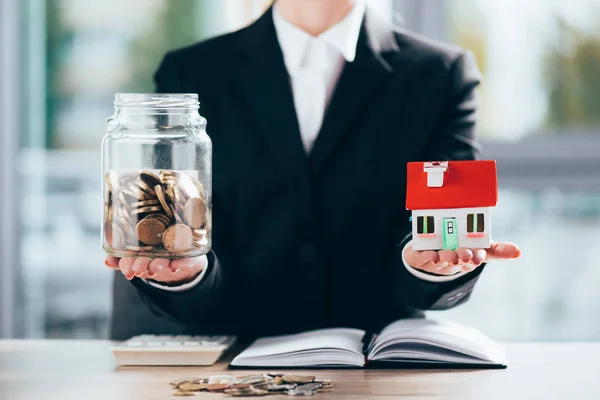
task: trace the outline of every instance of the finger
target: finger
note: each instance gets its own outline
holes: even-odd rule
[[[408,265],[415,267],[420,267],[428,263],[437,264],[439,260],[437,251],[417,251],[412,248],[412,246],[407,246],[404,252],[404,258]]]
[[[158,258],[151,261],[148,270],[150,274],[155,276],[162,275],[163,272],[170,272],[169,265],[171,260],[167,259],[160,259]]]
[[[438,252],[439,254],[440,265],[445,265],[447,262],[447,265],[451,266],[455,266],[459,263],[458,256],[457,252],[456,252],[452,250],[442,250]]]
[[[441,268],[436,264],[429,262],[417,267],[413,267],[413,268],[426,272],[436,274],[438,274],[438,272]]]
[[[468,263],[472,260],[473,256],[473,253],[471,249],[467,248],[458,248],[456,251],[459,262],[460,263],[464,263],[464,264]]]
[[[521,252],[517,245],[509,242],[493,242],[488,252],[488,259],[496,258],[499,259],[511,259],[520,257]]]
[[[431,273],[438,275],[453,275],[462,270],[460,266],[446,267],[430,263],[426,263],[426,264],[420,267],[416,268],[416,269]]]
[[[119,262],[120,258],[108,255],[105,260],[105,264],[108,266],[113,267],[118,267]]]
[[[486,249],[473,249],[473,257],[471,263],[477,266],[481,265],[486,259],[487,257],[487,253]]]
[[[462,271],[463,270],[463,266],[461,265],[457,265],[459,266],[452,266],[444,267],[440,268],[438,272],[436,272],[437,274],[444,275],[454,275]]]
[[[153,278],[148,271],[143,271],[145,272],[137,273],[136,272],[135,276],[142,279],[153,279]]]
[[[112,256],[107,256],[104,263],[107,268],[117,269],[118,271],[119,267],[119,263],[120,259],[116,257]]]
[[[475,270],[478,266],[471,263],[461,265],[463,273],[464,272],[471,272]]]
[[[170,268],[172,271],[183,270],[187,269],[188,270],[200,271],[204,269],[207,265],[207,259],[205,255],[200,257],[188,258],[177,259],[170,262]]]
[[[178,282],[183,283],[188,282],[194,279],[201,271],[195,271],[186,268],[182,269],[177,269],[175,272],[168,268],[159,273],[152,277],[153,280],[164,283],[176,283]]]
[[[119,267],[122,273],[126,278],[126,279],[130,280],[134,278],[134,273],[132,267],[135,260],[135,258],[131,257],[120,258]]]
[[[147,273],[148,271],[148,267],[152,259],[148,257],[138,257],[134,262],[132,268],[135,276],[139,277],[143,273]]]

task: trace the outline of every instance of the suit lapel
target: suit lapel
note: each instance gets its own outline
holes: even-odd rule
[[[384,59],[384,53],[398,50],[393,34],[393,28],[367,8],[365,17],[357,45],[356,57],[354,62],[346,63],[324,117],[322,126],[310,155],[310,163],[314,171],[318,171],[331,155],[336,146],[347,132],[351,130],[352,124],[361,117],[377,95],[393,77],[393,69]]]
[[[262,17],[249,27],[242,37],[240,48],[245,56],[236,68],[235,77],[243,94],[245,104],[254,120],[260,134],[264,139],[279,169],[291,186],[310,197],[310,193],[307,157],[302,144],[293,99],[292,89],[284,62],[282,52],[278,43],[272,17],[272,12],[270,8]]]

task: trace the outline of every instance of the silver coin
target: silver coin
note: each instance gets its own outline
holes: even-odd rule
[[[317,382],[313,383],[310,383],[306,384],[298,385],[295,390],[300,391],[314,391],[322,387],[323,385],[320,383],[315,383]]]
[[[293,390],[298,386],[294,384],[283,384],[279,385],[268,385],[263,389],[274,392],[289,391]]]
[[[286,395],[291,396],[314,396],[316,395],[316,391],[298,391],[297,389],[293,389],[295,390],[292,390],[285,392]]]
[[[241,378],[236,379],[236,383],[241,384],[259,385],[265,382],[267,378],[264,377],[260,375],[257,375],[253,376],[248,376]]]
[[[208,384],[226,384],[230,385],[234,383],[236,381],[236,377],[228,375],[213,375],[208,378]]]

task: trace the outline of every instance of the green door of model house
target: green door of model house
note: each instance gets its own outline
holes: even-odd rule
[[[442,218],[443,243],[443,248],[446,250],[454,250],[458,248],[458,235],[456,222],[456,218]]]

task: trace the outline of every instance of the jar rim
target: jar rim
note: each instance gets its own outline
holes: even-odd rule
[[[198,109],[199,105],[198,94],[192,93],[116,93],[114,104],[115,108],[134,108],[157,109]]]

